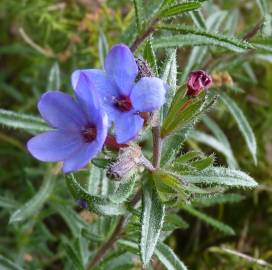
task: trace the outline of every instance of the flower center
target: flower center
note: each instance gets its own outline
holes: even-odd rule
[[[115,98],[113,102],[114,102],[114,104],[119,110],[123,112],[127,112],[131,110],[132,108],[132,104],[130,98],[127,96],[122,96],[118,98]]]
[[[85,141],[85,142],[89,143],[96,139],[97,134],[97,130],[95,126],[94,125],[90,125],[86,127],[85,128],[82,132],[82,135]]]

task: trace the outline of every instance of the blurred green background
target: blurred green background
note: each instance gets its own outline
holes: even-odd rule
[[[102,67],[98,52],[101,39],[106,38],[110,46],[125,39],[122,35],[133,20],[134,11],[132,1],[120,0],[19,0],[0,0],[0,108],[37,115],[36,103],[40,95],[55,86],[63,91],[71,92],[70,75],[74,69],[88,67]],[[167,241],[190,269],[223,269],[264,269],[265,267],[222,251],[218,246],[232,249],[272,263],[272,178],[272,64],[267,61],[253,61],[245,59],[245,63],[250,61],[254,72],[249,75],[245,70],[231,73],[232,78],[245,92],[235,95],[235,99],[247,117],[255,133],[258,144],[258,166],[253,165],[245,144],[232,118],[223,107],[218,107],[211,115],[228,136],[241,169],[253,176],[260,184],[257,189],[241,193],[244,197],[242,202],[205,208],[206,213],[228,224],[235,229],[236,236],[225,236],[200,221],[181,213],[191,226],[185,230],[177,230]],[[63,269],[64,254],[61,243],[64,236],[70,238],[70,233],[63,217],[58,212],[63,210],[46,207],[38,216],[20,225],[8,225],[10,215],[16,207],[29,199],[41,184],[43,170],[46,166],[33,159],[26,151],[25,144],[31,135],[18,131],[0,128],[0,254],[24,263],[25,269]],[[211,1],[221,9],[238,12],[238,23],[237,32],[246,32],[259,21],[260,13],[255,1],[222,1]],[[55,195],[51,200],[64,205],[69,198],[62,180],[57,185],[58,194],[62,194],[62,198]],[[181,73],[190,51],[186,49],[178,52]],[[214,152],[210,148],[194,143],[193,147],[199,147],[209,153]],[[223,164],[224,159],[219,156],[216,163]],[[189,143],[187,149],[193,146]]]

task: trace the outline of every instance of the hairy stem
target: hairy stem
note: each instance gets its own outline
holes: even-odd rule
[[[162,139],[161,141],[160,127],[161,126],[157,125],[152,128],[153,138],[153,165],[155,169],[159,168],[160,164],[161,155]]]
[[[110,238],[100,247],[95,255],[92,259],[87,265],[86,270],[90,270],[94,268],[103,258],[107,253],[113,246],[120,237],[123,232],[125,224],[127,223],[128,217],[122,216],[119,220],[119,221],[114,230]],[[134,195],[130,202],[130,206],[132,207],[136,205],[140,199],[142,194],[141,189]]]
[[[126,218],[123,216],[122,216],[119,221],[116,227],[111,236],[99,249],[96,254],[87,266],[86,269],[90,270],[91,269],[95,266],[96,266],[99,261],[105,256],[107,252],[114,244],[117,241],[123,230],[124,225],[126,222]]]
[[[155,27],[159,20],[159,18],[155,18],[146,29],[143,33],[138,36],[137,37],[134,41],[130,48],[132,52],[135,52],[137,49],[147,37],[149,37],[156,29]]]

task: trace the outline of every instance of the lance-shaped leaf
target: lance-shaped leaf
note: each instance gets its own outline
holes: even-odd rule
[[[55,181],[55,177],[51,175],[44,177],[44,181],[40,189],[33,198],[23,205],[18,209],[14,212],[10,218],[9,223],[21,222],[29,218],[35,214],[43,205],[51,194],[53,190]]]
[[[0,269],[7,270],[24,270],[23,268],[17,265],[5,256],[0,255]]]
[[[66,178],[66,183],[75,199],[80,200],[84,200],[88,205],[88,209],[91,211],[101,215],[111,215],[109,216],[117,215],[121,215],[125,213],[126,209],[124,205],[122,204],[115,204],[110,202],[106,197],[100,196],[94,196],[90,194],[84,189],[80,186],[73,175],[71,175]]]
[[[24,130],[30,133],[36,133],[46,131],[50,130],[49,129],[49,128],[43,120],[39,117],[34,116],[15,112],[2,109],[0,109],[0,124],[5,125],[3,126],[7,127]]]
[[[101,66],[104,67],[104,61],[108,52],[108,45],[107,40],[105,34],[101,31],[99,35],[98,44],[99,57]]]
[[[161,201],[165,203],[175,203],[178,198],[180,201],[184,201],[186,196],[181,181],[174,176],[165,171],[159,170],[161,171],[157,171],[152,174],[154,183],[155,183],[156,188]]]
[[[143,20],[144,19],[143,16],[143,4],[142,0],[133,0],[135,12],[136,23],[138,31],[138,33],[140,33],[142,28]]]
[[[215,228],[224,233],[228,235],[234,235],[235,233],[233,229],[229,226],[207,215],[202,212],[199,211],[192,207],[185,205],[181,208],[184,210],[194,216],[210,225]]]
[[[209,32],[202,29],[195,28],[184,25],[163,25],[159,28],[166,30],[170,30],[181,33],[183,34],[179,34],[165,37],[161,37],[155,40],[154,41],[154,48],[169,47],[181,47],[210,45],[211,46],[218,46],[239,53],[249,49],[253,49],[254,47],[253,45],[245,41],[243,41],[233,37],[229,37],[221,34]]]
[[[230,169],[222,167],[210,167],[206,169],[199,172],[197,171],[191,171],[191,172],[187,174],[187,173],[179,176],[181,180],[186,181],[190,183],[197,184],[205,184],[209,185],[213,184],[232,187],[243,187],[252,188],[257,186],[257,184],[255,180],[251,177],[245,173],[238,170]]]
[[[191,131],[189,135],[190,138],[198,142],[202,143],[211,147],[218,151],[218,152],[223,154],[226,158],[229,166],[232,168],[237,168],[237,163],[232,152],[231,148],[230,148],[220,141],[212,136],[198,131]]]
[[[171,6],[168,7],[159,12],[159,17],[167,17],[179,15],[183,13],[191,11],[197,9],[201,6],[201,3],[198,1],[189,1],[191,2],[186,2]]]
[[[167,93],[167,101],[165,105],[163,107],[162,114],[163,112],[162,119],[163,120],[168,110],[176,92],[177,78],[177,63],[176,59],[177,55],[176,54],[176,50],[174,49],[175,50],[171,50],[165,64],[164,69],[161,76],[162,80],[167,83],[170,88],[169,89]]]
[[[203,91],[197,98],[192,98],[184,97],[184,92],[183,90],[179,90],[176,94],[174,98],[168,113],[163,123],[162,129],[161,132],[162,137],[168,136],[171,133],[183,127],[193,120],[195,116],[199,113],[202,106],[205,100],[204,98],[205,94]]]
[[[110,184],[111,190],[109,193],[109,198],[112,202],[117,203],[121,203],[125,201],[129,198],[133,191],[134,185],[135,187],[135,182],[136,178],[135,175],[132,175],[129,179],[125,179],[120,182],[118,181],[111,181],[111,186]]]
[[[156,249],[155,254],[156,256],[159,260],[165,267],[168,270],[187,270],[187,268],[184,264],[178,257],[170,247],[161,242],[159,242]]]
[[[158,74],[158,70],[157,66],[156,57],[155,53],[153,49],[152,40],[150,39],[148,39],[145,46],[144,51],[144,58],[148,63],[152,69],[156,76]]]
[[[257,145],[255,137],[251,127],[250,126],[244,114],[235,102],[235,101],[231,99],[228,95],[224,93],[220,93],[220,97],[221,99],[229,110],[232,115],[236,121],[240,130],[244,137],[247,144],[249,150],[252,156],[255,163],[256,165],[257,163],[257,156],[256,158],[257,150]]]
[[[159,238],[163,223],[164,216],[165,212],[165,207],[161,202],[158,196],[157,192],[155,188],[150,181],[143,187],[143,201],[141,219],[141,232],[140,249],[141,259],[145,267],[149,263],[156,247],[157,242]]]
[[[59,90],[60,88],[60,83],[61,85],[60,78],[60,70],[59,65],[56,61],[56,64],[55,62],[49,72],[47,88],[47,90],[52,90],[50,91]]]
[[[237,203],[244,199],[244,198],[242,195],[234,193],[224,193],[226,194],[218,193],[220,194],[215,194],[212,196],[210,196],[200,197],[193,200],[193,205],[195,205],[199,207],[209,207],[218,204],[233,203]]]
[[[181,262],[176,254],[166,245],[161,242],[158,242],[158,244],[156,248],[154,253],[155,255],[166,268],[168,270],[187,270],[187,267]],[[137,243],[127,240],[120,240],[117,242],[121,245],[134,252],[137,252],[137,247],[138,249]]]

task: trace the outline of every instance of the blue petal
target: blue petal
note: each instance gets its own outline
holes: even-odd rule
[[[78,79],[78,81],[75,90],[76,95],[77,99],[79,102],[82,109],[85,113],[90,123],[96,123],[96,120],[99,115],[101,108],[102,105],[97,92],[95,88],[95,86],[91,80],[89,80],[87,76],[83,73],[81,73]]]
[[[130,98],[131,98],[132,104],[135,110],[141,112],[151,112],[161,107],[165,102],[166,89],[164,85],[164,83],[161,79],[153,77],[152,78],[144,77],[138,82],[136,84],[133,88],[132,91]]]
[[[62,131],[58,130],[59,131],[51,131],[40,134],[30,139],[27,144],[27,148],[32,155],[39,160],[48,162],[49,161],[53,162],[58,161],[62,161],[66,159],[83,146],[84,143],[80,134],[75,132]]]
[[[115,123],[115,129],[116,139],[117,143],[121,144],[126,143],[135,138],[139,133],[143,125],[144,121],[139,115],[134,112],[127,112],[129,113],[124,113],[120,114],[119,118]]]
[[[38,108],[41,115],[51,126],[56,128],[63,129],[77,130],[79,126],[80,127],[86,125],[87,119],[84,113],[74,99],[70,95],[63,93],[59,91],[49,91],[42,95],[38,104]]]
[[[112,48],[106,58],[105,63],[105,69],[108,75],[114,80],[118,87],[120,94],[127,96],[129,96],[132,88],[134,84],[135,79],[138,73],[138,68],[133,55],[129,48],[123,44],[118,44]]]
[[[75,89],[76,89],[79,81],[80,76],[83,74],[87,77],[90,82],[94,85],[95,90],[99,93],[100,99],[102,101],[104,109],[105,109],[110,119],[112,120],[112,116],[113,114],[118,112],[113,103],[114,99],[119,96],[119,94],[116,85],[106,76],[105,72],[100,70],[95,69],[91,69],[87,70],[77,70],[73,72],[72,77],[72,84],[74,88]]]
[[[72,156],[64,161],[64,165],[63,168],[64,173],[73,172],[71,171],[76,171],[86,166],[93,157],[95,157],[97,153],[101,150],[100,146],[96,143],[96,141],[91,142],[93,143],[87,144],[86,144],[82,147]]]

